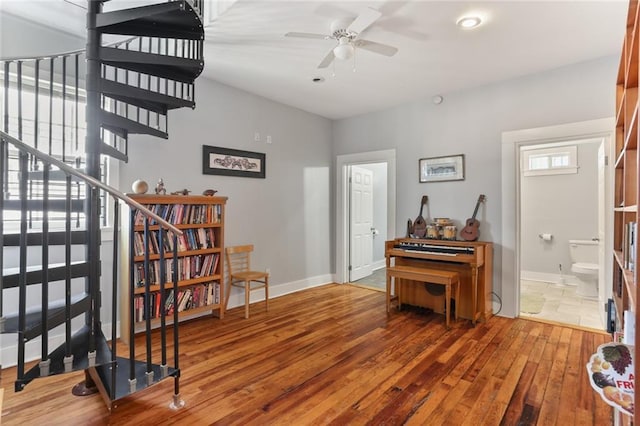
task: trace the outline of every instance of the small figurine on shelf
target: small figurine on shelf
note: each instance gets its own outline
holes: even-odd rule
[[[213,196],[219,191],[211,189],[208,189],[203,192],[204,197],[205,196]]]
[[[155,193],[159,195],[165,195],[166,193],[166,191],[164,183],[162,178],[160,178],[157,184],[155,189]]]
[[[171,193],[173,195],[188,195],[191,191],[187,189],[183,189],[183,190],[176,191]]]

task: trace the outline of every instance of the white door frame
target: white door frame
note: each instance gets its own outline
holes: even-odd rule
[[[560,141],[596,138],[601,137],[608,146],[604,151],[608,153],[609,165],[607,174],[606,197],[606,206],[612,206],[613,180],[613,161],[613,150],[615,130],[615,118],[610,118],[599,119],[538,128],[502,132],[502,254],[501,291],[503,306],[501,315],[512,318],[518,316],[520,299],[520,205],[519,201],[520,175],[519,153],[521,146],[533,144],[548,143]],[[607,208],[605,222],[606,238],[604,242],[605,252],[605,276],[611,276],[613,243],[611,238],[613,231],[613,223],[612,208]]]
[[[333,282],[340,283],[346,283],[349,279],[348,267],[349,263],[349,218],[348,209],[349,205],[348,174],[348,166],[352,164],[387,163],[387,207],[388,211],[387,218],[387,240],[394,239],[395,235],[396,191],[396,154],[395,149],[386,150],[340,155],[336,156],[336,274]]]

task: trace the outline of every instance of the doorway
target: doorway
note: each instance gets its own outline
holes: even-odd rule
[[[604,192],[604,138],[562,141],[550,143],[537,143],[521,146],[519,154],[520,251],[520,316],[603,330],[604,318],[599,307],[604,305],[603,281],[599,282],[600,276],[599,271],[604,270],[604,256],[600,257],[599,246],[604,246],[604,219],[605,213]],[[592,264],[592,274],[576,274],[572,266],[578,262]]]
[[[502,132],[502,172],[501,187],[502,201],[502,243],[500,249],[501,264],[500,269],[502,305],[501,315],[512,318],[520,315],[520,266],[521,262],[520,249],[521,230],[520,225],[520,173],[519,158],[520,148],[527,145],[562,141],[601,138],[605,141],[605,155],[611,159],[615,121],[612,117],[537,128]],[[613,181],[613,167],[608,167],[605,174],[604,191],[605,202],[604,233],[603,250],[600,255],[605,266],[603,276],[609,278],[612,274],[612,257],[613,243],[610,237],[613,233],[613,219],[611,209],[605,207],[612,205]],[[611,296],[611,290],[608,285],[603,285],[604,299]]]
[[[351,279],[349,268],[351,264],[351,199],[351,190],[349,182],[352,166],[361,167],[373,170],[373,224],[369,230],[373,242],[371,267],[372,271],[384,267],[384,241],[395,238],[395,205],[396,201],[395,182],[395,150],[385,150],[342,155],[337,156],[336,199],[336,272],[335,283],[348,283]],[[386,213],[386,217],[379,218],[380,211]],[[376,253],[382,253],[382,257],[377,259]]]

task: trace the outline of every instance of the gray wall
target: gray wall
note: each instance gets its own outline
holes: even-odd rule
[[[12,58],[16,57],[25,58],[54,54],[72,51],[84,48],[86,41],[84,37],[80,38],[49,28],[39,25],[7,13],[0,13],[0,58]]]
[[[559,274],[559,264],[561,264],[563,273],[571,275],[571,265],[568,240],[573,239],[590,239],[598,236],[598,170],[597,163],[599,143],[579,144],[577,153],[579,170],[577,174],[530,176],[521,176],[521,269],[525,271]],[[554,235],[551,241],[544,241],[537,236],[542,233],[550,233]],[[584,188],[592,188],[591,192]]]
[[[129,146],[130,163],[121,166],[120,185],[122,190],[129,192],[131,183],[137,179],[146,180],[152,189],[159,178],[163,178],[169,192],[186,188],[199,195],[206,189],[215,189],[219,191],[217,195],[229,197],[226,213],[225,242],[227,246],[250,243],[256,245],[251,265],[258,269],[270,268],[272,286],[332,274],[333,268],[331,255],[333,244],[332,206],[330,197],[331,173],[331,124],[328,120],[201,77],[196,84],[196,108],[171,111],[169,115],[169,140],[136,135],[131,138]],[[266,153],[266,179],[202,175],[202,145],[208,145]],[[268,135],[273,139],[271,144],[265,143]],[[256,131],[262,141],[255,141]],[[331,282],[330,277],[323,282]]]
[[[451,217],[459,228],[472,213],[479,194],[486,194],[487,202],[479,210],[481,240],[494,241],[494,291],[501,294],[501,164],[501,135],[503,131],[532,128],[613,116],[615,97],[615,82],[619,57],[609,57],[459,92],[444,94],[444,103],[435,106],[429,98],[382,111],[336,121],[333,128],[334,155],[338,155],[395,148],[397,156],[397,193],[396,236],[404,235],[407,218],[416,218],[421,195],[429,195],[429,217]],[[465,181],[419,184],[417,174],[419,158],[465,153]]]

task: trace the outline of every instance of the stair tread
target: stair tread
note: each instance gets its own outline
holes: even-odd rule
[[[66,211],[66,200],[62,199],[48,199],[49,211],[55,211],[62,212]],[[17,210],[21,210],[21,200],[5,200],[3,206],[4,209],[13,211]],[[71,202],[71,209],[72,213],[80,212],[84,211],[84,199],[73,199]],[[42,211],[42,200],[34,199],[30,200],[27,200],[27,210],[38,211]]]
[[[126,103],[155,112],[165,114],[167,110],[185,107],[194,107],[196,102],[156,92],[114,81],[103,79],[101,81],[101,92],[107,96]]]
[[[101,47],[99,55],[103,64],[168,79],[186,83],[192,83],[201,73],[204,67],[204,62],[200,59],[193,59],[129,50],[110,47]]]
[[[26,326],[24,338],[30,340],[42,334],[41,325],[42,327],[42,320],[41,307],[32,307],[25,312],[25,317]],[[65,322],[65,299],[50,301],[48,308],[48,320],[49,330]],[[72,318],[84,313],[90,306],[90,301],[88,293],[79,293],[71,297],[72,311]],[[5,320],[3,334],[19,332],[18,313],[4,316]]]
[[[168,138],[168,134],[162,131],[119,115],[101,110],[99,114],[101,125],[109,130],[114,129],[120,129],[125,130],[129,133],[138,134],[147,134],[166,139]]]
[[[147,386],[146,371],[146,362],[134,360],[135,364],[136,388],[136,393],[152,386],[167,378],[172,377],[179,376],[179,370],[169,367],[167,375],[162,378],[160,365],[152,364],[153,378],[153,382]],[[132,394],[129,387],[129,358],[117,357],[116,368],[115,396],[112,400],[114,401]],[[105,388],[108,397],[111,398],[110,393],[113,386],[112,381],[110,365],[99,366],[94,369]]]
[[[20,278],[19,272],[19,268],[5,268],[3,271],[3,288],[9,288],[18,287]],[[64,280],[66,277],[66,264],[62,263],[50,264],[47,269],[50,283]],[[70,263],[70,278],[79,278],[88,276],[89,266],[89,261],[74,261]],[[26,268],[26,280],[28,285],[40,284],[42,281],[42,265],[34,265]]]
[[[204,35],[203,27],[198,14],[187,1],[174,1],[173,2],[157,4],[101,13],[96,17],[96,25],[103,33],[140,36],[148,36],[196,40],[202,39]]]
[[[3,277],[6,277],[14,275],[18,275],[20,271],[20,267],[13,267],[9,268],[3,268]],[[43,270],[42,265],[31,265],[26,267],[26,273],[39,271]],[[48,265],[50,270],[55,268],[64,267],[66,264],[62,262],[60,263],[52,263]],[[87,262],[85,261],[73,261],[69,263],[72,265],[77,265],[82,264]]]
[[[49,246],[59,245],[64,245],[66,242],[66,231],[52,231],[48,233]],[[27,246],[41,246],[43,241],[43,232],[27,232],[26,237]],[[87,238],[87,230],[76,230],[71,232],[71,245],[86,244]],[[4,246],[20,246],[20,233],[8,233],[3,235],[3,242]]]
[[[72,371],[79,371],[89,368],[88,351],[89,346],[90,328],[85,324],[81,329],[74,334],[71,339],[71,345],[73,357]],[[111,364],[111,351],[101,330],[97,330],[95,334],[96,348],[96,355],[95,366]],[[65,373],[64,367],[65,347],[64,343],[48,355],[51,362],[49,370],[49,376],[51,376]],[[20,391],[30,382],[35,379],[40,377],[40,369],[37,363],[33,368],[26,372],[23,378],[18,378],[15,383],[15,392]]]

